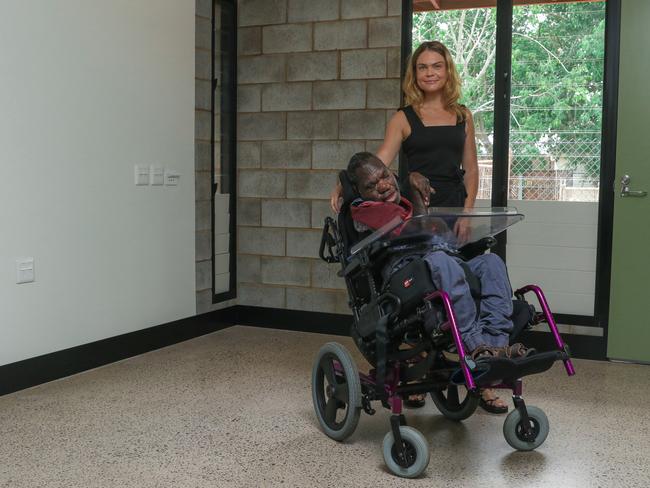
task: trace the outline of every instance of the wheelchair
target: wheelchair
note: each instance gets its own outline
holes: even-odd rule
[[[403,410],[403,400],[414,394],[428,394],[442,415],[454,421],[461,421],[471,416],[479,404],[481,388],[511,389],[515,409],[507,415],[503,425],[503,434],[508,444],[516,450],[531,451],[542,445],[549,432],[549,420],[540,408],[526,405],[523,398],[522,377],[546,371],[558,360],[563,361],[568,376],[575,375],[568,346],[562,340],[543,292],[537,285],[528,285],[514,291],[511,342],[523,329],[542,322],[548,324],[556,346],[554,351],[540,352],[521,358],[472,359],[464,347],[451,300],[445,290],[436,290],[423,259],[414,259],[387,278],[381,271],[393,257],[407,254],[422,255],[436,242],[453,239],[451,228],[457,218],[470,220],[471,240],[455,252],[466,261],[495,245],[495,236],[524,217],[513,209],[478,209],[468,214],[460,209],[429,209],[429,215],[414,217],[406,222],[396,219],[374,232],[357,233],[350,215],[350,203],[356,198],[346,174],[343,170],[339,176],[343,187],[344,203],[336,221],[329,216],[325,220],[319,254],[324,261],[341,265],[338,275],[345,279],[353,318],[350,334],[359,350],[373,368],[367,373],[360,373],[347,348],[336,342],[326,343],[319,351],[313,364],[311,381],[314,409],[321,428],[326,435],[337,441],[343,441],[355,432],[362,411],[369,415],[377,413],[372,403],[377,402],[390,411],[390,429],[383,439],[382,450],[385,463],[392,474],[407,478],[418,477],[430,463],[428,442],[419,431],[407,425]],[[461,262],[474,300],[480,299],[480,283]],[[527,293],[535,294],[542,309],[540,313],[524,300]]]

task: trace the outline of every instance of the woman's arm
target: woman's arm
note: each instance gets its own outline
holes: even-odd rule
[[[402,111],[397,111],[391,118],[386,128],[384,141],[379,149],[377,150],[376,155],[388,168],[397,155],[404,139],[410,135],[410,129],[406,117]]]
[[[475,132],[473,120],[471,112],[467,109],[466,114],[466,136],[463,154],[462,167],[465,171],[464,182],[466,188],[467,196],[465,200],[464,207],[469,209],[474,207],[479,185],[479,172],[477,156],[477,152],[475,138]]]

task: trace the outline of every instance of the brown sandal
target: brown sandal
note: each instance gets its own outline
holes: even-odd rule
[[[499,414],[503,414],[508,412],[508,405],[497,405],[496,402],[500,397],[497,396],[493,398],[485,400],[481,395],[479,402],[479,406],[485,410],[490,413]]]
[[[521,343],[515,343],[505,348],[505,356],[509,358],[523,358],[535,353],[537,351],[533,348],[528,348]]]
[[[424,407],[426,402],[426,394],[416,394],[409,397],[403,401],[406,408],[415,409]]]
[[[471,356],[474,360],[491,358],[494,357],[499,357],[504,355],[504,348],[493,347],[482,345],[472,351]]]

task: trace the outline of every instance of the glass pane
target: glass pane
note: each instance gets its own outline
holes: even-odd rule
[[[462,84],[462,95],[461,102],[468,107],[474,117],[479,168],[479,188],[477,199],[491,199],[494,107],[494,81],[496,45],[496,10],[492,7],[478,9],[446,10],[433,10],[425,12],[415,12],[413,16],[413,46],[414,50],[422,42],[428,40],[440,40],[450,51],[456,64]],[[457,2],[457,7],[463,7],[462,2]]]
[[[215,295],[233,291],[234,281],[232,277],[234,253],[234,235],[231,231],[234,198],[235,146],[235,96],[234,74],[236,26],[235,20],[234,3],[216,0],[214,4],[214,26],[213,71],[215,80],[213,95],[213,117],[212,122],[214,193],[214,269],[213,282]]]
[[[512,73],[509,199],[518,200],[597,201],[598,197],[601,144],[601,127],[604,54],[605,1],[515,6],[513,10]]]

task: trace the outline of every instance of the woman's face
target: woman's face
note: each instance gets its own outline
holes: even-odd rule
[[[448,79],[448,74],[446,62],[443,56],[435,51],[425,50],[420,54],[416,60],[415,68],[417,85],[425,94],[429,93],[433,93],[443,89]]]

